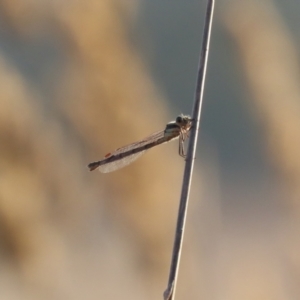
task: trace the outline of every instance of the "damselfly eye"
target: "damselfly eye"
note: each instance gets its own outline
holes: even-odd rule
[[[180,116],[179,115],[176,119],[176,123],[181,123],[182,121],[182,117]]]

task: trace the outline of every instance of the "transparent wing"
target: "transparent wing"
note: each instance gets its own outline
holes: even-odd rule
[[[140,141],[127,145],[117,149],[109,155],[111,156],[113,156],[112,155],[117,157],[119,153],[120,154],[125,153],[132,150],[140,148],[142,149],[144,146],[154,142],[157,141],[162,140],[160,139],[164,138],[164,131],[165,130],[154,133]]]
[[[147,151],[145,150],[140,152],[139,152],[125,157],[121,159],[110,162],[99,166],[99,171],[103,173],[106,173],[114,171],[124,167],[128,165],[137,159],[141,156]]]
[[[128,165],[137,159],[143,154],[144,154],[147,149],[149,149],[148,145],[152,147],[164,142],[164,134],[165,136],[164,130],[162,131],[156,132],[140,141],[133,143],[117,149],[113,152],[106,155],[104,159],[98,162],[98,166],[100,172],[105,173],[111,172],[126,166]]]

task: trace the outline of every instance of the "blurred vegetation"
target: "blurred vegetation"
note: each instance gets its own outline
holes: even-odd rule
[[[89,162],[101,158],[105,153],[163,128],[170,117],[165,99],[151,78],[147,65],[131,39],[141,4],[137,0],[39,1],[2,0],[0,4],[0,80],[0,154],[1,177],[0,184],[0,299],[150,299],[161,297],[167,280],[183,166],[182,160],[176,155],[177,147],[176,143],[154,149],[130,167],[111,174],[89,173],[85,166]],[[240,65],[249,93],[245,98],[253,101],[247,103],[253,120],[260,125],[266,159],[276,173],[276,180],[269,185],[271,190],[259,204],[243,215],[235,207],[223,208],[224,195],[250,203],[261,196],[254,185],[249,186],[246,177],[231,181],[226,190],[220,190],[220,168],[217,148],[207,140],[200,161],[202,173],[195,176],[190,214],[182,264],[180,271],[178,298],[243,299],[279,299],[296,298],[300,293],[299,189],[300,185],[300,104],[298,52],[286,27],[272,1],[231,1],[221,13],[216,14],[216,20],[221,21],[231,39],[233,49],[237,52],[236,63]],[[221,46],[217,55],[225,56]],[[211,74],[217,75],[220,70],[214,69]]]

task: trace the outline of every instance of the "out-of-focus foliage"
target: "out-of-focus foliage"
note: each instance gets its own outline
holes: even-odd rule
[[[90,160],[99,159],[108,151],[141,138],[155,130],[161,130],[169,120],[160,96],[153,85],[137,52],[129,43],[129,25],[134,19],[134,14],[137,4],[133,1],[126,4],[116,1],[41,1],[2,1],[1,10],[3,41],[8,43],[0,55],[1,100],[0,125],[1,147],[1,168],[0,199],[2,260],[6,268],[1,269],[1,277],[6,277],[7,271],[12,277],[1,283],[3,293],[7,293],[7,299],[67,299],[86,299],[103,298],[107,295],[125,299],[124,293],[128,293],[128,300],[144,294],[143,288],[136,287],[142,284],[147,293],[151,293],[153,283],[162,290],[167,273],[170,255],[176,208],[172,203],[178,196],[181,178],[173,171],[183,163],[175,155],[170,156],[167,151],[174,148],[166,147],[149,155],[123,172],[102,176],[98,173],[89,173],[86,165]],[[141,273],[145,278],[146,285],[138,282]],[[130,290],[136,288],[136,295],[132,296]]]
[[[135,46],[132,35],[141,4],[136,0],[95,0],[37,1],[3,0],[0,4],[0,173],[0,299],[150,299],[161,297],[166,286],[183,166],[183,160],[176,155],[177,143],[165,145],[153,150],[130,167],[111,174],[89,173],[85,166],[89,162],[100,158],[109,151],[162,129],[170,119],[163,97],[153,82],[143,58]],[[222,24],[231,40],[231,50],[237,53],[235,62],[244,73],[244,81],[250,92],[247,96],[250,115],[260,126],[266,160],[274,168],[280,186],[274,181],[252,184],[243,174],[232,179],[229,174],[226,182],[222,182],[218,153],[222,151],[202,138],[202,153],[196,161],[201,167],[201,184],[199,175],[194,177],[193,191],[178,287],[177,299],[288,299],[300,296],[300,244],[299,237],[300,137],[300,117],[298,53],[290,35],[272,1],[229,1],[215,17],[216,24]],[[217,78],[222,65],[217,65],[209,72]],[[216,52],[221,57],[227,57],[221,46]],[[226,95],[219,93],[219,97],[226,101]],[[171,10],[177,3],[169,3]],[[210,65],[216,57],[210,56]],[[173,45],[167,38],[164,43]],[[184,60],[177,63],[184,65]]]

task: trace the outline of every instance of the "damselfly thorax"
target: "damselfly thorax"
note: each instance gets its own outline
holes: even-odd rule
[[[175,139],[179,138],[179,155],[185,158],[184,147],[184,142],[188,136],[189,131],[192,125],[192,120],[189,116],[181,115],[176,118],[176,121],[172,121],[167,124],[164,130],[155,133],[149,136],[142,140],[117,149],[112,152],[107,154],[102,160],[90,163],[88,166],[91,172],[92,171],[98,168],[102,173],[106,173],[114,171],[128,165],[134,161],[143,154],[147,150],[153,147],[167,142]]]

